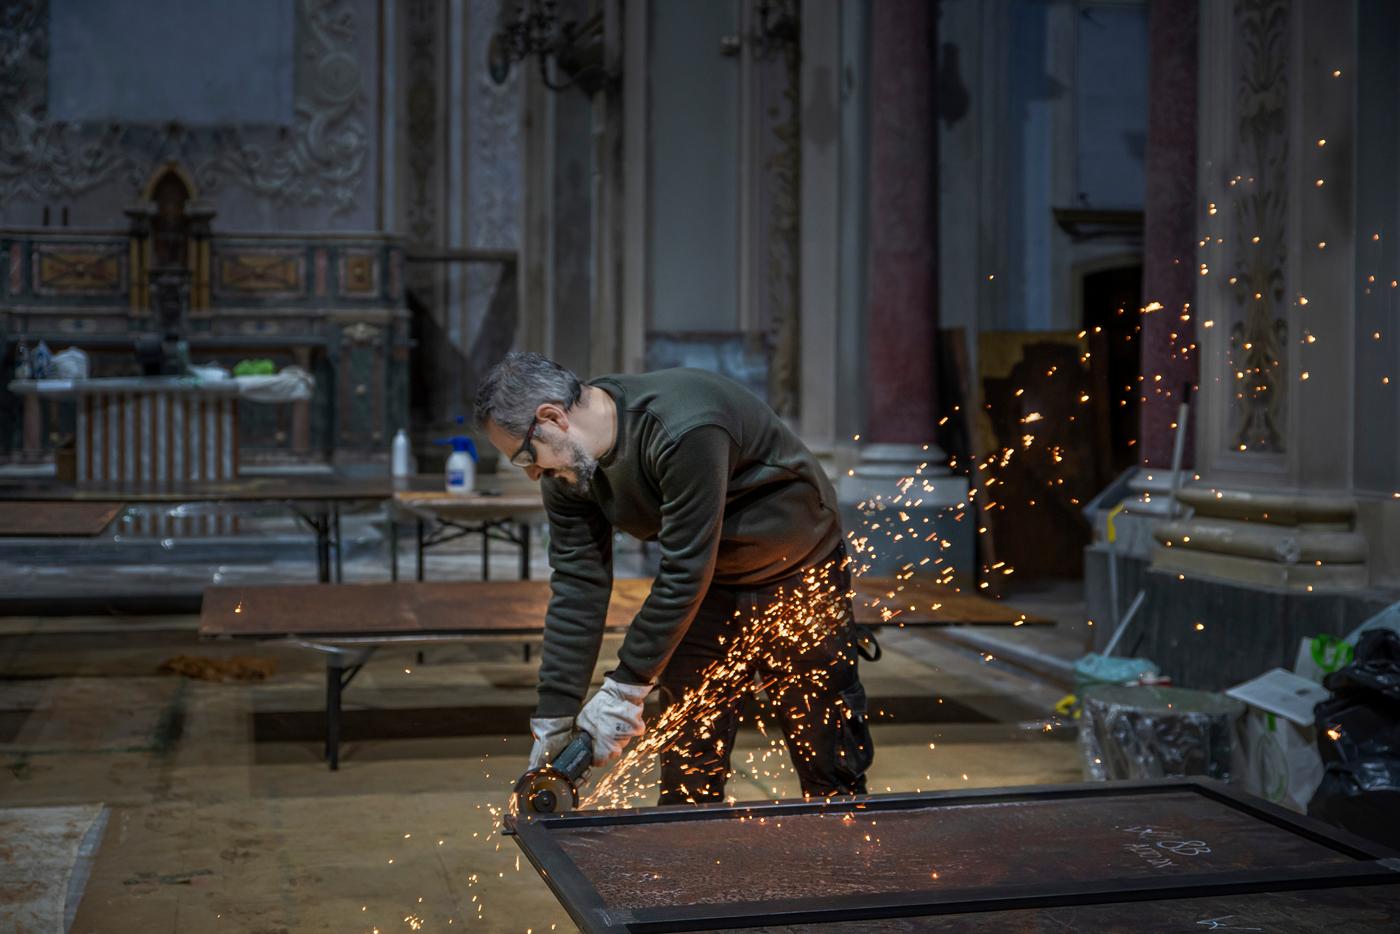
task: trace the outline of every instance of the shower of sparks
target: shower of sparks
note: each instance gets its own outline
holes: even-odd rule
[[[630,807],[657,785],[648,779],[653,756],[672,751],[682,760],[707,758],[722,750],[723,740],[712,736],[711,729],[722,715],[740,705],[748,696],[763,693],[768,704],[783,712],[782,718],[792,725],[784,746],[791,755],[809,761],[817,752],[803,734],[816,726],[818,715],[827,726],[831,717],[854,715],[849,709],[815,710],[811,702],[831,680],[834,670],[828,666],[796,671],[793,662],[846,631],[848,593],[842,592],[829,579],[837,569],[830,563],[807,570],[799,584],[784,592],[757,618],[748,620],[726,650],[725,656],[704,669],[700,684],[667,708],[589,793],[581,806]],[[696,775],[694,789],[681,785],[687,796],[713,797],[719,790],[708,787],[709,776],[697,767],[682,766],[684,773]],[[765,670],[778,672],[760,683],[756,672]],[[701,749],[684,745],[689,737],[696,737]],[[766,736],[766,724],[761,713],[756,723]]]

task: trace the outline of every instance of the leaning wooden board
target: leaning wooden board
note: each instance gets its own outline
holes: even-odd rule
[[[371,634],[540,635],[550,595],[548,581],[506,581],[402,582],[326,585],[221,586],[208,588],[204,594],[200,632],[204,637],[267,638],[291,634],[324,638]],[[1048,621],[1027,616],[995,601],[887,579],[863,578],[856,583],[856,621],[869,625],[1042,624]],[[626,628],[640,608],[650,590],[650,579],[617,579],[610,602],[607,625],[614,630]]]
[[[1138,932],[1222,929],[1281,932],[1392,931],[1400,910],[1400,866],[1395,853],[1205,779],[923,793],[829,800],[590,811],[518,821],[516,841],[584,932],[727,930],[816,931]]]

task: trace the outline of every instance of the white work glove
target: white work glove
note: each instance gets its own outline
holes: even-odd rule
[[[529,757],[528,769],[533,770],[541,767],[554,759],[568,744],[572,736],[574,724],[574,717],[537,717],[531,719],[530,725],[534,743]]]
[[[652,689],[652,685],[636,685],[617,682],[608,676],[601,687],[583,707],[576,720],[578,730],[589,733],[593,740],[593,764],[601,767],[619,756],[631,738],[642,735],[645,730],[642,714],[643,702]]]

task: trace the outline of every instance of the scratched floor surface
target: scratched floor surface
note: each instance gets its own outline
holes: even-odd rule
[[[197,642],[194,617],[0,618],[0,800],[6,808],[108,807],[107,818],[76,905],[62,903],[76,933],[111,934],[229,930],[257,934],[334,931],[571,930],[567,917],[528,864],[517,869],[516,846],[494,835],[494,816],[525,763],[525,725],[533,702],[534,664],[514,645],[436,647],[420,661],[414,651],[381,652],[348,688],[341,771],[331,774],[320,760],[324,677],[319,659],[287,648],[218,648]],[[869,778],[875,792],[1077,781],[1079,766],[1069,734],[1042,721],[1061,692],[931,637],[905,635],[920,640],[917,653],[890,648],[882,662],[863,668],[876,720],[877,760]],[[730,793],[744,801],[796,793],[792,772],[757,732],[741,733]],[[177,655],[211,656],[250,654],[276,663],[267,681],[215,683],[159,674],[159,664]],[[477,558],[465,553],[442,575],[474,576]],[[0,930],[19,929],[4,916],[7,892],[0,890]],[[606,644],[597,678],[616,648]],[[499,555],[506,576],[515,556]]]

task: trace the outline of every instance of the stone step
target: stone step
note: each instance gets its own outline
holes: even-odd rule
[[[1195,511],[1196,517],[1209,517],[1280,526],[1302,526],[1320,529],[1347,530],[1353,528],[1357,512],[1356,500],[1346,496],[1267,492],[1214,488],[1196,485],[1184,488],[1178,493],[1178,500]]]
[[[1165,548],[1210,552],[1271,561],[1284,564],[1337,565],[1365,564],[1368,552],[1366,538],[1357,532],[1294,526],[1278,526],[1259,522],[1198,516],[1192,519],[1166,521],[1153,530],[1154,537]]]

